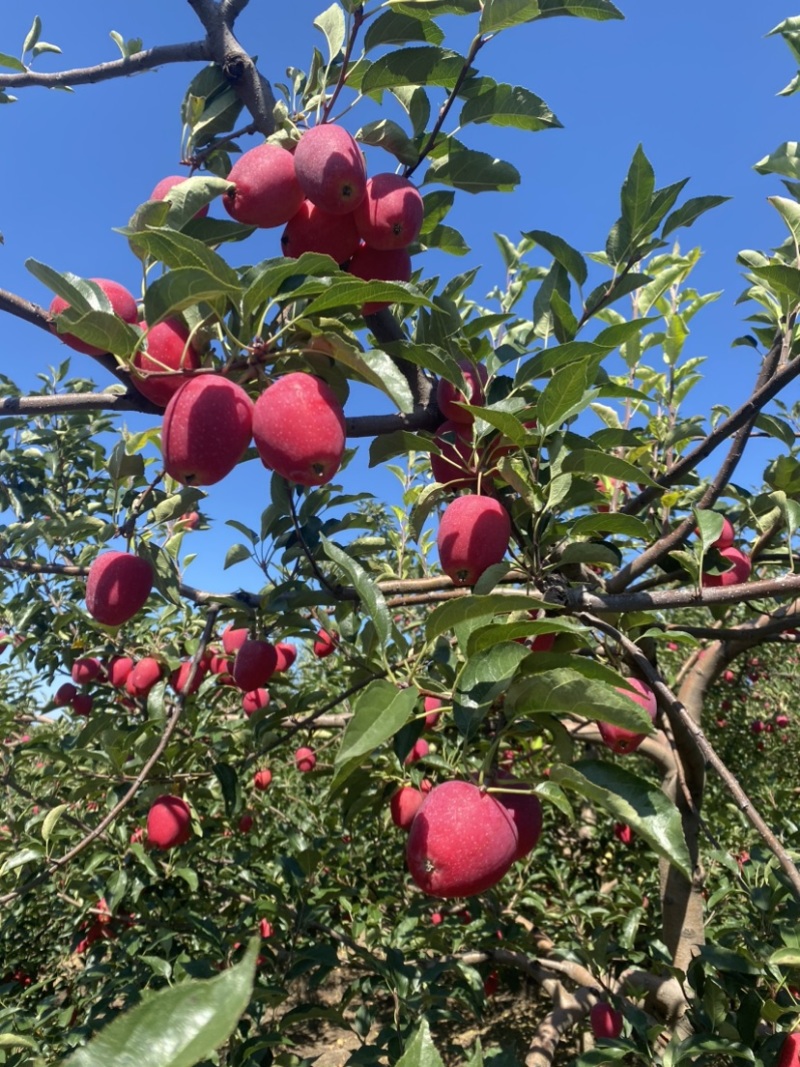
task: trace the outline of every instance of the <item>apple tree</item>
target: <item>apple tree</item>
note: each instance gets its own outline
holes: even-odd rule
[[[119,204],[137,288],[28,260],[32,288],[53,293],[49,307],[2,289],[0,310],[49,335],[54,358],[30,389],[2,377],[1,610],[0,1063],[297,1065],[336,1045],[350,1064],[518,1063],[798,1063],[800,873],[791,847],[799,782],[793,681],[800,610],[794,551],[800,516],[796,408],[800,161],[791,141],[760,161],[788,237],[777,250],[741,252],[754,375],[740,408],[690,414],[701,361],[690,353],[688,326],[718,295],[697,291],[687,229],[726,198],[658,182],[643,146],[625,167],[604,250],[588,255],[545,226],[498,239],[506,274],[489,295],[445,256],[467,250],[448,218],[456,199],[518,185],[517,167],[474,146],[481,123],[540,133],[559,122],[535,91],[499,80],[490,43],[527,22],[567,15],[599,22],[623,17],[611,0],[391,0],[374,8],[344,0],[319,13],[320,47],[281,84],[236,30],[247,0],[188,0],[199,24],[196,42],[148,47],[113,33],[121,59],[43,74],[36,59],[52,51],[37,17],[16,60],[13,41],[0,54],[0,100],[21,109],[37,87],[81,89],[171,63],[187,63],[181,168],[138,204]],[[244,470],[249,522],[236,521],[224,568],[252,577],[239,588],[203,588],[191,582],[211,544],[205,501]],[[773,446],[762,484],[745,489],[736,474],[754,436]],[[363,456],[397,483],[378,501],[356,473]],[[789,18],[776,29],[796,55],[800,21]],[[274,242],[268,259],[251,252],[266,230]]]

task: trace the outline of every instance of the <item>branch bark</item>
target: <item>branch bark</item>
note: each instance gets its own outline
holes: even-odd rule
[[[12,74],[0,73],[0,89],[19,89],[36,86],[46,88],[92,84],[132,75],[164,65],[174,63],[207,61],[211,58],[207,41],[196,41],[186,43],[160,46],[140,51],[128,57],[103,63],[88,67],[50,73],[30,72]]]

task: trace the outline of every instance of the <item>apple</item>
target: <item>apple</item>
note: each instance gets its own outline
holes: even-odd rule
[[[262,918],[259,923],[259,932],[262,939],[267,939],[273,936],[274,931],[271,923],[267,920]]]
[[[181,528],[187,531],[193,531],[198,527],[201,521],[201,515],[196,511],[191,511],[179,516],[178,523]]]
[[[430,920],[431,924],[435,926],[440,924],[444,921],[444,917],[441,912],[437,911],[433,911],[430,916]]]
[[[207,374],[186,380],[170,399],[165,412],[162,430],[162,447],[165,467],[168,474],[183,484],[193,486],[214,484],[230,473],[242,457],[252,438],[253,404],[246,392],[238,385],[218,374]]]
[[[170,675],[169,684],[176,694],[187,696],[195,694],[200,687],[209,668],[210,660],[204,657],[199,662],[190,686],[188,684],[192,666],[192,660],[183,661]]]
[[[783,713],[779,713],[775,718],[775,725],[780,728],[783,728],[789,725],[790,720],[788,716]]]
[[[107,626],[118,626],[128,621],[143,608],[150,594],[153,583],[153,574],[150,562],[136,555],[112,550],[99,554],[89,567],[85,595],[87,611],[98,622]]]
[[[113,312],[126,323],[135,324],[138,318],[138,309],[135,298],[125,287],[114,281],[102,278],[91,278],[90,280],[100,287],[110,302]],[[93,346],[68,333],[61,333],[60,337],[63,342],[75,350],[88,355],[95,356],[103,354],[104,350]],[[58,316],[70,307],[69,303],[57,294],[52,301],[49,309],[51,316]]]
[[[294,152],[294,164],[298,182],[306,197],[319,207],[333,214],[346,214],[353,211],[366,196],[366,171],[362,154],[354,138],[343,127],[323,122],[303,132]]]
[[[308,773],[314,770],[316,763],[316,756],[313,750],[308,747],[301,747],[296,750],[294,757],[297,770],[303,773]]]
[[[307,486],[318,486],[328,483],[339,470],[346,444],[346,431],[343,408],[332,389],[318,377],[301,372],[292,372],[279,378],[260,395],[255,405],[252,428],[256,447],[263,464],[291,482]]]
[[[261,791],[266,791],[270,786],[272,779],[272,775],[270,769],[266,768],[262,768],[255,773],[253,779],[253,785],[256,790]]]
[[[399,828],[408,830],[419,808],[425,799],[425,795],[419,790],[410,785],[406,785],[399,788],[392,796],[390,800],[390,811],[392,822]]]
[[[235,684],[247,693],[258,689],[265,685],[274,672],[277,661],[277,655],[274,645],[267,641],[246,639],[236,653],[232,674]]]
[[[283,255],[289,258],[297,258],[308,251],[328,255],[338,264],[345,264],[353,255],[359,246],[359,236],[353,214],[334,214],[315,205],[309,200],[304,200],[296,212],[288,221],[281,237],[281,250]]]
[[[320,659],[325,658],[333,653],[336,649],[339,643],[339,635],[336,633],[331,633],[322,629],[317,633],[313,648],[313,654]]]
[[[363,244],[358,247],[348,265],[347,270],[352,274],[366,281],[376,280],[381,281],[408,282],[411,278],[412,272],[411,258],[406,249],[382,250],[375,249]],[[386,301],[366,302],[361,309],[362,315],[366,317],[390,306]]]
[[[735,539],[735,531],[733,526],[729,519],[723,517],[723,523],[722,530],[719,536],[715,541],[711,542],[711,546],[720,550],[732,547]],[[695,535],[699,535],[699,529],[695,528]]]
[[[425,727],[431,729],[437,725],[441,715],[440,709],[443,705],[443,701],[437,697],[428,695],[424,697],[423,705],[426,713],[425,720]]]
[[[781,1046],[780,1053],[776,1062],[776,1067],[800,1067],[800,1032],[795,1032],[791,1033],[787,1033]]]
[[[266,688],[260,687],[254,690],[244,693],[241,701],[244,712],[249,717],[257,711],[268,706],[270,701],[270,694]]]
[[[62,707],[70,704],[74,697],[77,695],[78,691],[74,685],[70,683],[63,683],[56,691],[53,698],[53,702],[56,707]]]
[[[636,750],[644,740],[646,735],[601,721],[598,726],[603,742],[617,754],[628,754]],[[657,712],[657,703],[655,695],[651,688],[645,683],[636,678],[627,678],[627,682],[636,692],[632,693],[620,687],[616,690],[641,706],[648,714],[653,722]]]
[[[171,175],[163,178],[158,182],[149,197],[150,200],[161,200],[170,199],[169,194],[171,190],[182,184],[187,180],[187,176],[183,175]],[[209,207],[207,203],[195,213],[194,218],[201,218],[208,215]]]
[[[441,567],[456,585],[473,585],[487,568],[500,562],[506,553],[511,535],[511,525],[508,513],[496,499],[475,494],[456,498],[447,507],[441,517],[437,538]]]
[[[304,198],[304,194],[298,182],[293,154],[279,145],[266,143],[257,146],[244,153],[234,164],[228,175],[228,179],[234,186],[222,195],[223,205],[230,216],[242,224],[266,228],[285,224],[298,209]]]
[[[429,751],[429,747],[428,742],[421,738],[413,743],[413,745],[403,761],[404,765],[409,765],[418,761],[428,755]]]
[[[74,713],[84,717],[88,717],[92,709],[93,703],[93,696],[86,694],[77,693],[71,700],[71,706]]]
[[[142,657],[134,666],[126,682],[126,690],[132,696],[145,697],[161,678],[162,670],[160,663],[154,657]]]
[[[145,332],[144,347],[136,352],[133,358],[131,376],[136,389],[155,405],[165,408],[174,394],[187,379],[185,375],[200,368],[200,356],[191,343],[189,331],[180,319],[167,319],[149,328],[143,321],[140,325]]]
[[[125,656],[117,656],[112,658],[107,667],[107,676],[109,684],[116,688],[124,688],[128,677],[133,669],[134,663],[132,658]]]
[[[474,416],[459,405],[465,403],[481,407],[485,401],[484,387],[488,379],[488,372],[485,365],[463,360],[458,363],[469,389],[467,396],[454,385],[442,377],[438,380],[436,393],[439,410],[450,421],[461,424],[470,424],[474,422]]]
[[[633,832],[630,826],[624,823],[614,823],[613,832],[615,837],[622,843],[627,846],[631,845],[633,840]]]
[[[91,657],[85,657],[76,660],[71,669],[71,675],[73,682],[79,685],[85,685],[99,678],[102,672],[102,665],[98,659]]]
[[[766,730],[766,725],[762,719],[758,719],[753,721],[750,725],[750,729],[752,733],[756,734],[760,734]]]
[[[147,847],[166,850],[187,842],[191,836],[191,812],[188,805],[182,798],[172,795],[162,795],[155,800],[149,810],[147,818]]]
[[[365,196],[354,212],[354,219],[360,236],[369,247],[382,250],[399,249],[407,247],[418,237],[424,217],[424,204],[418,189],[408,179],[393,173],[379,173],[367,181]]]
[[[727,547],[719,550],[719,555],[732,564],[731,569],[717,575],[703,573],[701,583],[703,588],[726,587],[747,582],[751,575],[752,565],[750,559],[735,547]]]
[[[246,628],[234,628],[231,624],[222,632],[222,642],[225,653],[230,656],[236,652],[248,638],[250,631]]]
[[[621,1012],[614,1009],[605,1001],[599,1001],[592,1006],[590,1013],[590,1023],[593,1035],[597,1038],[608,1038],[615,1039],[620,1036],[623,1026],[623,1016]]]
[[[486,977],[483,984],[484,995],[488,998],[492,997],[496,994],[499,987],[499,974],[496,970],[492,970]]]
[[[505,791],[493,794],[509,813],[517,830],[518,842],[514,857],[514,861],[522,858],[530,853],[536,845],[541,834],[543,819],[542,807],[538,797],[531,792],[529,784],[501,773],[495,785]],[[504,792],[510,789],[514,792]]]
[[[413,880],[427,894],[444,898],[470,896],[484,891],[497,884],[513,863],[518,846],[518,832],[508,809],[492,795],[470,782],[454,780],[434,786],[418,810],[410,828],[406,853],[408,866]]]
[[[254,824],[254,816],[246,811],[240,818],[238,822],[237,827],[240,833],[249,833]]]
[[[287,670],[291,667],[295,660],[297,655],[297,648],[292,644],[288,642],[279,642],[275,645],[278,656],[278,662],[275,669],[276,673],[282,672]]]

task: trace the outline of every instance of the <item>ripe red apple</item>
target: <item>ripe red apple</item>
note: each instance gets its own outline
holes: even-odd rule
[[[161,679],[162,669],[160,664],[154,657],[142,657],[134,666],[126,682],[126,690],[130,695],[138,697],[145,697],[154,686]]]
[[[501,561],[507,550],[511,532],[510,518],[504,507],[494,498],[476,495],[458,497],[448,505],[441,518],[437,538],[440,561],[443,570],[452,580],[455,585],[473,585],[487,568]]]
[[[186,380],[173,395],[165,411],[162,432],[162,447],[165,467],[169,475],[184,485],[213,485],[230,473],[242,457],[252,438],[253,404],[245,391],[232,381],[217,374],[209,374]]]
[[[440,698],[432,696],[425,696],[423,703],[424,709],[426,713],[425,720],[426,728],[432,729],[437,725],[441,715],[439,710],[442,706],[443,702]]]
[[[267,920],[262,918],[259,923],[259,932],[262,939],[267,939],[273,936],[274,931],[271,923]]]
[[[390,800],[390,811],[392,822],[399,828],[408,830],[418,810],[425,798],[424,794],[413,786],[407,785],[399,788],[392,796]]]
[[[790,721],[789,718],[786,714],[780,713],[775,718],[775,725],[780,728],[787,727]]]
[[[268,706],[270,701],[270,694],[266,688],[260,687],[252,691],[243,693],[241,704],[245,714],[249,717],[257,711]]]
[[[440,453],[431,453],[430,458],[431,469],[435,480],[453,491],[474,487],[478,479],[478,469],[477,458],[472,442],[470,430],[465,424],[447,420],[438,427],[434,436],[434,442]]]
[[[171,190],[180,185],[187,180],[187,176],[183,175],[171,175],[163,178],[158,182],[149,197],[150,200],[161,200],[170,199],[169,194]],[[201,218],[208,215],[209,207],[207,203],[195,213],[194,218]]]
[[[766,726],[763,720],[759,719],[753,721],[750,725],[750,730],[755,734],[759,734],[765,731]]]
[[[336,649],[339,643],[339,635],[335,633],[330,633],[322,629],[318,631],[313,648],[313,654],[320,659],[325,658],[333,653]]]
[[[404,760],[404,765],[409,765],[418,761],[429,754],[429,743],[420,737],[412,746]]]
[[[191,812],[188,805],[182,798],[171,795],[162,795],[153,802],[147,816],[147,847],[166,850],[185,843],[191,838]]]
[[[752,567],[750,559],[735,547],[720,548],[720,555],[732,564],[731,569],[719,575],[703,573],[702,578],[702,584],[703,588],[726,587],[747,582],[750,578]]]
[[[297,770],[303,773],[308,773],[314,770],[316,763],[316,756],[313,750],[307,747],[301,747],[296,750],[294,758]]]
[[[189,331],[181,320],[169,319],[150,327],[142,321],[141,326],[146,333],[143,347],[134,355],[133,362],[132,380],[137,390],[159,407],[165,408],[174,394],[187,379],[184,372],[191,373],[200,367],[200,356],[191,344]]]
[[[483,984],[484,995],[488,998],[492,997],[496,994],[499,987],[499,974],[496,970],[492,970],[486,977]]]
[[[318,377],[301,372],[291,372],[278,379],[260,395],[255,405],[252,428],[257,450],[264,465],[288,480],[306,486],[324,485],[333,478],[340,466],[346,442],[346,431],[343,409],[332,389]]]
[[[275,645],[278,656],[278,662],[275,669],[276,673],[282,672],[288,670],[295,661],[297,654],[297,648],[292,644],[288,642],[280,642]]]
[[[199,513],[195,511],[191,511],[184,514],[179,517],[178,522],[181,528],[187,531],[195,530],[200,525],[201,517]]]
[[[288,221],[281,237],[281,253],[288,258],[299,258],[303,253],[311,252],[328,255],[338,264],[345,264],[353,255],[359,246],[359,236],[353,214],[334,214],[315,205],[309,200],[304,200],[296,212]]]
[[[613,831],[615,837],[622,843],[627,846],[631,846],[633,839],[633,832],[631,827],[627,824],[618,822],[614,824]]]
[[[795,1032],[791,1033],[787,1033],[782,1043],[779,1056],[776,1062],[776,1067],[800,1067],[800,1032]]]
[[[74,697],[77,695],[78,691],[74,685],[70,683],[63,683],[57,690],[53,698],[53,702],[56,707],[62,707],[70,704]]]
[[[233,655],[248,638],[249,632],[247,628],[234,628],[232,624],[223,631],[222,636],[223,649],[228,656]]]
[[[353,213],[360,237],[372,248],[384,250],[405,248],[417,239],[422,225],[424,213],[424,204],[418,189],[408,179],[393,173],[379,173],[367,181],[365,196]]]
[[[431,924],[435,926],[440,924],[445,920],[441,912],[436,911],[431,913],[430,918]]]
[[[303,200],[304,195],[297,179],[293,154],[279,145],[265,143],[247,151],[235,162],[227,178],[235,187],[222,195],[222,203],[230,216],[242,224],[267,228],[285,224],[298,209]]]
[[[606,1001],[599,1001],[592,1006],[590,1013],[590,1023],[593,1035],[597,1038],[609,1038],[614,1039],[620,1036],[623,1026],[623,1017],[621,1012],[614,1009]]]
[[[634,751],[640,746],[646,735],[604,722],[598,722],[598,726],[603,742],[617,754],[628,754]],[[641,706],[650,716],[651,721],[655,720],[657,709],[657,703],[655,695],[648,685],[636,678],[628,678],[627,682],[637,692],[633,693],[618,687],[617,692],[622,693]]]
[[[711,543],[711,547],[717,548],[721,550],[729,548],[733,545],[735,537],[735,531],[733,525],[727,518],[723,517],[723,522],[722,531],[719,537]],[[699,536],[699,529],[695,527],[695,534]]]
[[[232,674],[234,680],[237,686],[246,692],[254,691],[264,686],[274,672],[277,661],[277,655],[274,645],[267,641],[246,639],[236,653]]]
[[[126,681],[132,670],[134,665],[132,658],[125,656],[117,656],[112,658],[107,667],[107,675],[109,684],[116,688],[124,688]]]
[[[264,791],[268,789],[271,783],[272,779],[271,771],[267,768],[262,768],[255,773],[253,779],[253,785],[256,790],[260,791]]]
[[[217,675],[221,675],[230,674],[233,664],[233,659],[219,653],[215,653],[211,656],[210,665],[211,672]]]
[[[355,252],[347,267],[350,273],[364,280],[407,282],[411,279],[412,271],[411,258],[406,249],[398,249],[385,251],[374,249],[362,244]],[[362,315],[367,316],[388,307],[389,302],[366,302],[361,309]]]
[[[459,365],[470,392],[466,395],[446,379],[440,378],[437,383],[437,402],[440,412],[448,419],[455,423],[470,424],[474,422],[474,416],[458,405],[465,403],[481,407],[485,401],[484,388],[488,378],[488,372],[485,365],[462,360]]]
[[[249,833],[253,826],[254,822],[254,818],[252,814],[248,813],[243,813],[238,822],[237,827],[240,833]]]
[[[125,287],[114,281],[101,278],[93,278],[88,279],[99,286],[110,302],[113,312],[124,321],[130,324],[136,324],[138,317],[138,308],[134,297]],[[93,346],[68,333],[59,334],[62,341],[75,350],[88,355],[95,356],[102,354],[104,350]],[[68,302],[58,295],[52,301],[49,309],[51,316],[56,316],[62,313],[70,306]]]
[[[298,182],[306,197],[319,207],[334,214],[346,214],[353,211],[363,199],[366,193],[366,170],[361,152],[353,137],[342,127],[324,122],[303,132],[294,152],[294,163]]]
[[[93,657],[86,657],[76,660],[71,669],[71,675],[73,682],[77,685],[85,685],[97,679],[100,675],[102,671],[102,665],[99,660]]]
[[[475,895],[497,884],[512,864],[518,847],[518,836],[514,821],[507,808],[492,795],[481,790],[477,785],[463,781],[448,781],[434,787],[426,797],[412,823],[407,844],[407,861],[413,880],[427,894],[444,898]]]
[[[169,684],[176,694],[188,696],[197,693],[209,669],[210,659],[203,658],[199,662],[190,686],[188,684],[192,666],[191,660],[184,661],[170,675]]]
[[[107,551],[97,556],[90,566],[86,586],[85,598],[88,612],[97,621],[106,626],[118,626],[128,621],[143,608],[151,592],[153,581],[153,574],[150,562],[133,554],[116,551]]]
[[[93,708],[93,698],[91,695],[78,693],[71,699],[71,706],[74,713],[87,718]]]

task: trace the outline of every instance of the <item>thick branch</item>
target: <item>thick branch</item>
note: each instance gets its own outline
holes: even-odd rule
[[[99,64],[94,66],[50,73],[30,72],[12,74],[0,73],[0,89],[18,89],[34,86],[49,88],[95,83],[135,74],[171,63],[206,61],[210,59],[208,45],[204,40],[179,44],[160,46],[138,52],[128,57]]]

